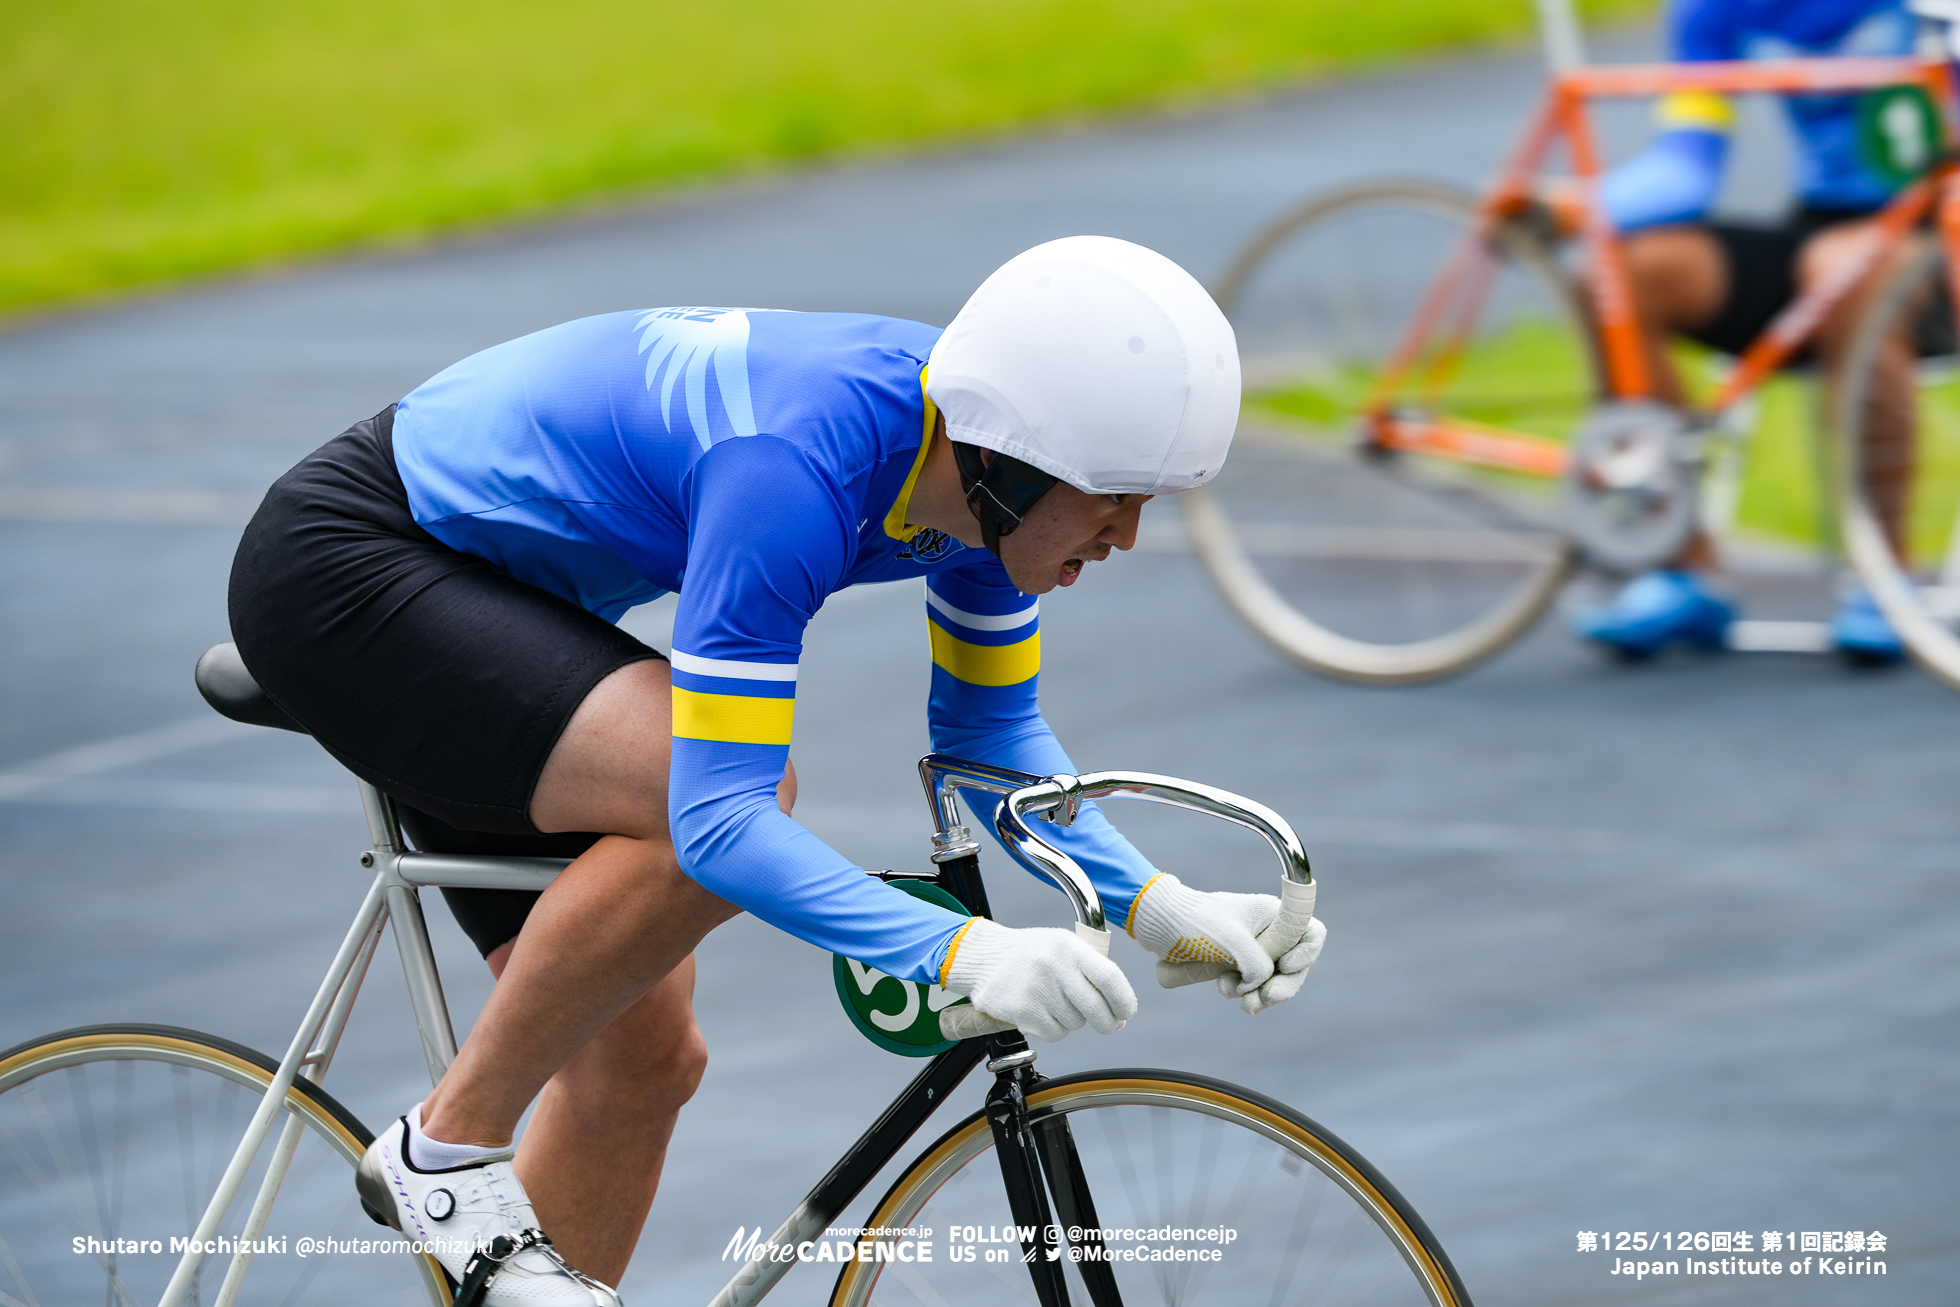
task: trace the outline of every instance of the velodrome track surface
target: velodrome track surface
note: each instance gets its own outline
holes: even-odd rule
[[[1822,658],[1683,659],[1625,670],[1578,648],[1554,623],[1474,675],[1424,690],[1370,691],[1311,678],[1260,646],[1214,596],[1159,505],[1153,542],[1044,603],[1047,713],[1081,765],[1180,773],[1257,796],[1297,821],[1316,859],[1331,944],[1301,999],[1252,1022],[1201,991],[1160,992],[1133,946],[1116,947],[1146,1006],[1128,1031],[1041,1048],[1044,1070],[1163,1064],[1235,1079],[1293,1102],[1357,1146],[1416,1203],[1482,1303],[1936,1303],[1960,1281],[1955,1225],[1960,1079],[1951,1050],[1960,993],[1960,699],[1913,670],[1857,676]],[[993,265],[1042,238],[1094,230],[1153,244],[1208,278],[1267,216],[1314,188],[1390,171],[1477,180],[1494,162],[1537,87],[1534,60],[1492,56],[1234,108],[793,177],[415,252],[202,287],[18,326],[0,337],[0,1041],[107,1019],[181,1023],[280,1050],[365,887],[352,785],[310,741],[219,722],[190,685],[196,654],[226,636],[223,586],[238,527],[265,484],[307,451],[467,351],[579,314],[654,303],[725,303],[883,311],[942,323]],[[849,1030],[816,951],[742,918],[704,946],[699,1005],[715,1059],[674,1147],[666,1188],[625,1289],[629,1302],[703,1302],[729,1271],[715,1259],[737,1226],[773,1225],[914,1069]],[[868,866],[923,865],[926,827],[911,762],[921,750],[926,665],[920,596],[905,587],[841,596],[811,630],[798,717],[799,818]],[[1891,1274],[1883,1281],[1624,1280],[1608,1276],[1612,1255],[1575,1253],[1576,1230],[1883,1230]],[[406,1108],[427,1087],[392,962],[377,967],[328,1085],[373,1126]],[[1220,826],[1117,810],[1167,867],[1216,888],[1264,883],[1265,855]],[[1061,922],[1060,900],[995,855],[994,898],[1012,923]],[[485,983],[459,931],[430,910],[459,1016],[480,1004]],[[1773,204],[1776,155],[1738,180],[1738,203]],[[818,1302],[828,1276],[794,1271],[779,1301]]]

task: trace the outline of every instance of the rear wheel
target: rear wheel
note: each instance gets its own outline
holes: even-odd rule
[[[1839,527],[1847,557],[1899,636],[1917,660],[1952,687],[1960,689],[1960,503],[1960,378],[1954,371],[1952,300],[1945,290],[1949,264],[1938,245],[1929,242],[1893,272],[1856,328],[1838,388],[1834,426],[1839,438],[1833,468]],[[1899,341],[1914,343],[1915,432],[1911,451],[1870,445],[1868,430],[1876,406],[1886,402],[1884,371],[1900,367]],[[1894,495],[1900,521],[1899,540],[1887,536],[1880,499]],[[1880,457],[1908,461],[1902,466],[1874,467]]]
[[[1257,237],[1229,270],[1216,294],[1237,333],[1245,374],[1245,406],[1232,456],[1210,487],[1181,496],[1194,546],[1230,602],[1258,632],[1298,662],[1329,675],[1375,683],[1416,682],[1458,672],[1516,640],[1552,603],[1576,558],[1558,523],[1557,480],[1569,439],[1599,395],[1594,357],[1574,290],[1551,242],[1525,218],[1507,221],[1479,241],[1476,198],[1455,188],[1414,181],[1348,187],[1304,204]],[[1398,349],[1439,282],[1455,292],[1432,305],[1433,324],[1416,356],[1398,361]]]
[[[0,1303],[155,1304],[179,1263],[181,1243],[192,1233],[276,1071],[276,1062],[253,1050],[199,1032],[160,1026],[103,1026],[67,1031],[0,1053]],[[295,1084],[217,1234],[221,1240],[238,1239],[287,1121],[297,1119],[303,1126],[285,1179],[246,1272],[241,1301],[292,1304],[423,1304],[448,1302],[439,1265],[409,1251],[397,1232],[371,1223],[356,1198],[352,1170],[372,1138],[369,1132],[324,1090],[303,1080]],[[183,1302],[214,1303],[234,1258],[230,1246],[207,1254]]]
[[[1090,1266],[1094,1283],[1083,1278],[1083,1246],[1075,1241],[1064,1271],[1072,1303],[1103,1305],[1112,1285],[1125,1307],[1213,1302],[1280,1307],[1421,1307],[1468,1307],[1469,1300],[1435,1237],[1397,1192],[1362,1157],[1307,1118],[1262,1095],[1206,1078],[1161,1070],[1097,1071],[1046,1082],[1026,1098],[1034,1128],[1065,1120],[1080,1158],[1098,1228],[1115,1232],[1103,1244],[1115,1256]],[[929,1303],[951,1307],[1036,1301],[1009,1211],[990,1126],[978,1112],[945,1135],[901,1176],[867,1220],[869,1228],[929,1228],[930,1261],[846,1263],[833,1293],[832,1307]]]

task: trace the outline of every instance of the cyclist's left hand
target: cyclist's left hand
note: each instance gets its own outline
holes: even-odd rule
[[[1221,995],[1236,1000],[1246,1012],[1255,1014],[1296,994],[1325,940],[1325,927],[1313,917],[1315,886],[1283,883],[1284,901],[1276,896],[1194,891],[1171,875],[1159,875],[1144,887],[1132,911],[1129,932],[1158,958],[1157,976],[1166,989],[1215,979]]]

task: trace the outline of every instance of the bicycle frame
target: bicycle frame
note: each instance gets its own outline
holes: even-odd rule
[[[412,1008],[432,1082],[439,1082],[457,1055],[457,1044],[419,899],[420,889],[441,887],[543,891],[568,860],[433,854],[408,849],[391,799],[362,780],[358,785],[371,846],[359,861],[377,874],[166,1288],[161,1307],[178,1307],[214,1234],[236,1198],[296,1077],[324,1078],[386,925],[393,923]],[[968,1040],[933,1058],[715,1297],[709,1307],[751,1307],[795,1264],[796,1245],[818,1237],[909,1140],[983,1057],[997,1078],[986,1105],[1015,1222],[1041,1232],[1025,1251],[1042,1307],[1066,1307],[1068,1296],[1058,1261],[1034,1255],[1058,1239],[1048,1197],[1067,1226],[1100,1226],[1065,1117],[1030,1123],[1025,1094],[1039,1084],[1034,1054],[1016,1030]],[[1119,772],[1044,777],[942,755],[929,755],[918,764],[934,820],[932,875],[977,915],[989,915],[973,838],[960,819],[957,789],[1003,795],[994,824],[1010,854],[1063,891],[1081,923],[1101,930],[1104,913],[1092,882],[1071,859],[1027,828],[1030,814],[1068,826],[1085,798],[1134,797],[1216,816],[1256,831],[1275,850],[1287,878],[1311,883],[1308,859],[1291,827],[1267,808],[1224,791],[1155,774]],[[246,1250],[263,1231],[305,1125],[295,1116],[284,1125],[215,1303],[220,1307],[235,1304],[252,1257]],[[1082,1265],[1095,1307],[1120,1307],[1111,1270],[1093,1256]]]
[[[1555,146],[1565,143],[1579,195],[1576,225],[1585,256],[1585,295],[1610,400],[1651,398],[1653,382],[1620,239],[1597,199],[1602,167],[1587,111],[1593,100],[1657,96],[1679,91],[1734,93],[1837,93],[1902,86],[1922,88],[1938,108],[1943,137],[1927,174],[1901,189],[1871,220],[1863,241],[1841,268],[1789,305],[1749,348],[1706,406],[1711,417],[1720,418],[1801,349],[1822,321],[1912,228],[1936,210],[1940,240],[1960,250],[1960,168],[1953,150],[1960,133],[1952,65],[1944,58],[1836,58],[1587,67],[1554,75],[1544,100],[1480,207],[1478,222],[1448,259],[1378,381],[1364,412],[1364,432],[1373,445],[1530,475],[1556,477],[1566,469],[1566,449],[1557,443],[1468,421],[1396,408],[1394,399],[1411,379],[1432,396],[1456,368],[1498,267],[1489,251],[1505,223],[1548,216],[1533,186]],[[1960,292],[1960,260],[1950,260],[1948,276]]]

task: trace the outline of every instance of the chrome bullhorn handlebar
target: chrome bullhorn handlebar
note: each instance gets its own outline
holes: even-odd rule
[[[1079,923],[1097,931],[1107,930],[1100,900],[1086,873],[1065,853],[1036,836],[1025,820],[1030,813],[1063,827],[1073,823],[1084,800],[1120,797],[1164,804],[1220,818],[1258,833],[1278,855],[1284,879],[1312,885],[1313,876],[1305,850],[1291,826],[1268,807],[1227,791],[1176,778],[1140,772],[1109,771],[1044,777],[941,754],[921,758],[919,768],[935,824],[933,862],[944,863],[978,852],[979,845],[961,821],[955,790],[965,788],[1006,796],[997,809],[994,826],[1004,846],[1022,864],[1056,885],[1071,902]]]

